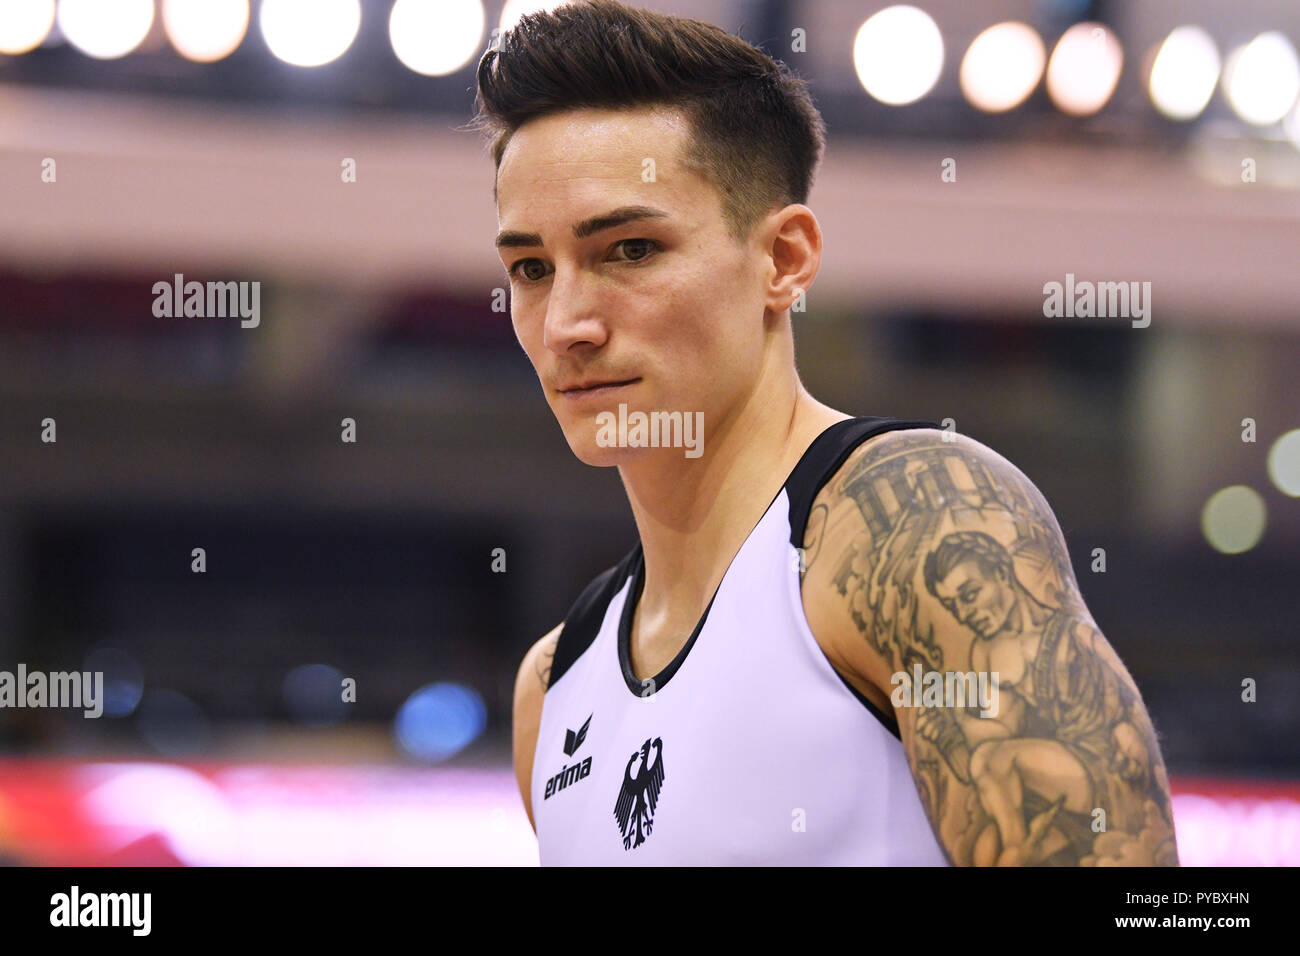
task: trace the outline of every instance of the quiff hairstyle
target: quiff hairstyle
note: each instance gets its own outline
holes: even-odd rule
[[[730,236],[742,243],[763,214],[792,203],[805,203],[825,147],[825,127],[804,80],[751,44],[710,24],[631,7],[611,0],[582,0],[524,17],[483,55],[477,69],[476,114],[470,126],[488,132],[496,171],[513,133],[529,120],[577,108],[680,108],[691,124],[691,134],[681,162],[716,187]]]

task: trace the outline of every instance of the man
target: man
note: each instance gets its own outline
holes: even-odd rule
[[[477,124],[493,133],[500,255],[509,277],[513,326],[572,450],[586,464],[618,467],[640,535],[635,548],[585,589],[561,623],[529,649],[517,676],[514,713],[514,766],[544,864],[1177,864],[1166,779],[1155,733],[1135,685],[1083,606],[1058,523],[1040,493],[1016,467],[978,442],[923,421],[851,416],[821,404],[803,388],[795,368],[790,309],[816,279],[823,237],[806,198],[824,146],[824,127],[803,83],[756,48],[709,25],[594,0],[527,17],[480,61]],[[963,700],[896,693],[909,674],[962,674],[983,667],[1007,689],[1006,708],[982,717]]]

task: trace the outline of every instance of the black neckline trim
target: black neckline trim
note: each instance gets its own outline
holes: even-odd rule
[[[616,641],[620,668],[626,685],[631,693],[639,697],[659,692],[679,670],[700,634],[719,591],[740,551],[732,558],[712,598],[688,639],[674,658],[655,676],[641,680],[634,675],[630,657],[631,625],[644,585],[644,554],[639,539],[631,553],[630,587],[621,612]],[[863,417],[853,417],[833,423],[821,431],[807,447],[755,525],[756,529],[768,512],[821,442],[842,429],[863,421]],[[754,532],[752,528],[740,546],[741,551]]]
[[[628,595],[623,606],[619,624],[617,645],[620,667],[627,687],[636,697],[648,696],[661,690],[682,665],[702,630],[717,595],[717,589],[685,644],[675,656],[658,674],[644,680],[635,677],[630,658],[631,627],[634,613],[644,586],[644,555],[639,541],[635,547]]]

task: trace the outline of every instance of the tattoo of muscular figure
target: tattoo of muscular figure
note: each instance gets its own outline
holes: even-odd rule
[[[1012,463],[967,437],[922,429],[891,432],[858,448],[818,496],[805,533],[804,587],[816,576],[850,639],[864,641],[892,673],[983,673],[996,682],[997,713],[981,717],[979,707],[925,697],[921,706],[895,706],[905,750],[929,822],[952,862],[959,865],[1178,865],[1167,775],[1155,731],[1132,677],[1098,628],[1082,601],[1060,528],[1040,491]]]

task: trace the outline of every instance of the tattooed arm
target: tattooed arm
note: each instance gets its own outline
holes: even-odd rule
[[[559,624],[534,644],[525,655],[517,674],[514,692],[512,728],[512,744],[514,768],[524,807],[530,823],[535,827],[532,814],[530,789],[533,763],[544,695],[550,680],[550,672],[558,640],[563,624]]]
[[[973,439],[932,429],[908,429],[881,434],[859,446],[817,496],[805,537],[804,602],[816,635],[837,665],[891,696],[910,768],[932,827],[951,861],[960,865],[1177,865],[1168,782],[1155,731],[1133,679],[1089,614],[1082,600],[1058,523],[1041,493],[1014,465]]]

